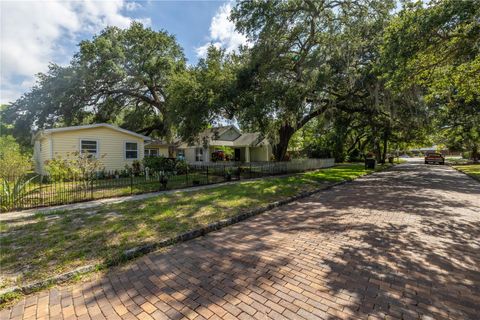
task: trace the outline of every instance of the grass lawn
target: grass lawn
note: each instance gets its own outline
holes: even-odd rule
[[[470,165],[457,165],[453,167],[476,179],[480,181],[480,164],[474,164]]]
[[[97,208],[37,214],[24,220],[1,223],[0,252],[0,264],[2,268],[2,283],[0,287],[6,287],[16,284],[23,284],[71,270],[77,267],[89,264],[105,265],[105,262],[117,262],[125,250],[140,245],[165,239],[184,232],[271,202],[305,191],[317,188],[323,184],[356,178],[372,171],[364,169],[363,164],[346,164],[330,168],[289,176],[242,182],[230,185],[192,192],[180,192],[162,195],[144,200],[105,205]],[[379,166],[377,170],[381,170],[386,166]]]
[[[461,158],[457,157],[448,157],[446,158],[445,159],[446,163],[453,165],[463,165],[471,161],[468,159]]]

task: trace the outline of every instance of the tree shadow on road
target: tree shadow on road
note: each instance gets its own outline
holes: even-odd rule
[[[67,290],[60,292],[62,302],[72,300],[74,305],[85,303],[89,310],[100,310],[104,315],[113,310],[117,315],[141,317],[148,313],[155,318],[167,317],[171,319],[191,318],[200,319],[213,316],[237,318],[251,316],[276,319],[283,317],[293,319],[309,318],[330,319],[344,318],[391,317],[400,319],[433,318],[475,319],[480,301],[480,219],[475,211],[479,204],[473,200],[477,187],[457,182],[449,188],[430,184],[423,189],[425,176],[420,173],[406,177],[397,175],[393,181],[386,181],[381,174],[368,178],[363,182],[344,186],[271,211],[249,220],[208,235],[141,258],[118,270],[111,271],[101,279],[85,284],[82,292]],[[466,196],[459,199],[442,194],[443,188]]]

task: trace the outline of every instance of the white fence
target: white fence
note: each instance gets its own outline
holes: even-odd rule
[[[292,172],[297,172],[313,170],[323,168],[331,167],[335,165],[335,162],[333,158],[327,158],[325,159],[295,159],[285,163],[287,167],[287,171]]]
[[[190,166],[195,167],[203,167],[207,166],[212,168],[224,167],[228,168],[235,167],[268,168],[271,170],[281,172],[299,172],[319,169],[324,168],[331,167],[335,165],[334,158],[325,158],[323,159],[295,159],[290,161],[278,162],[240,162],[228,161],[206,162],[197,162],[189,163]]]

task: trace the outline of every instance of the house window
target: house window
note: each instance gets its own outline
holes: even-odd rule
[[[125,158],[128,159],[138,159],[138,144],[133,142],[126,142],[125,145]]]
[[[96,157],[98,153],[98,145],[97,141],[93,140],[81,140],[81,145],[80,149],[81,153],[87,153],[91,155]]]
[[[145,156],[158,156],[158,149],[145,149]]]
[[[181,160],[185,160],[185,151],[182,149],[178,149],[177,152],[177,159]]]
[[[203,161],[203,148],[195,148],[195,161]]]

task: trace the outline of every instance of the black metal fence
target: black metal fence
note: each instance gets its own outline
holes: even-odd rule
[[[84,176],[73,175],[73,176],[52,178],[47,176],[35,175],[29,177],[25,176],[18,176],[3,178],[0,185],[0,212],[72,203],[104,198],[137,194],[165,190],[180,189],[195,186],[205,185],[231,181],[294,173],[333,166],[333,159],[305,159],[300,161],[251,163],[223,163],[191,164],[181,171],[167,171],[153,172],[147,169],[137,174],[122,172],[103,172]]]

